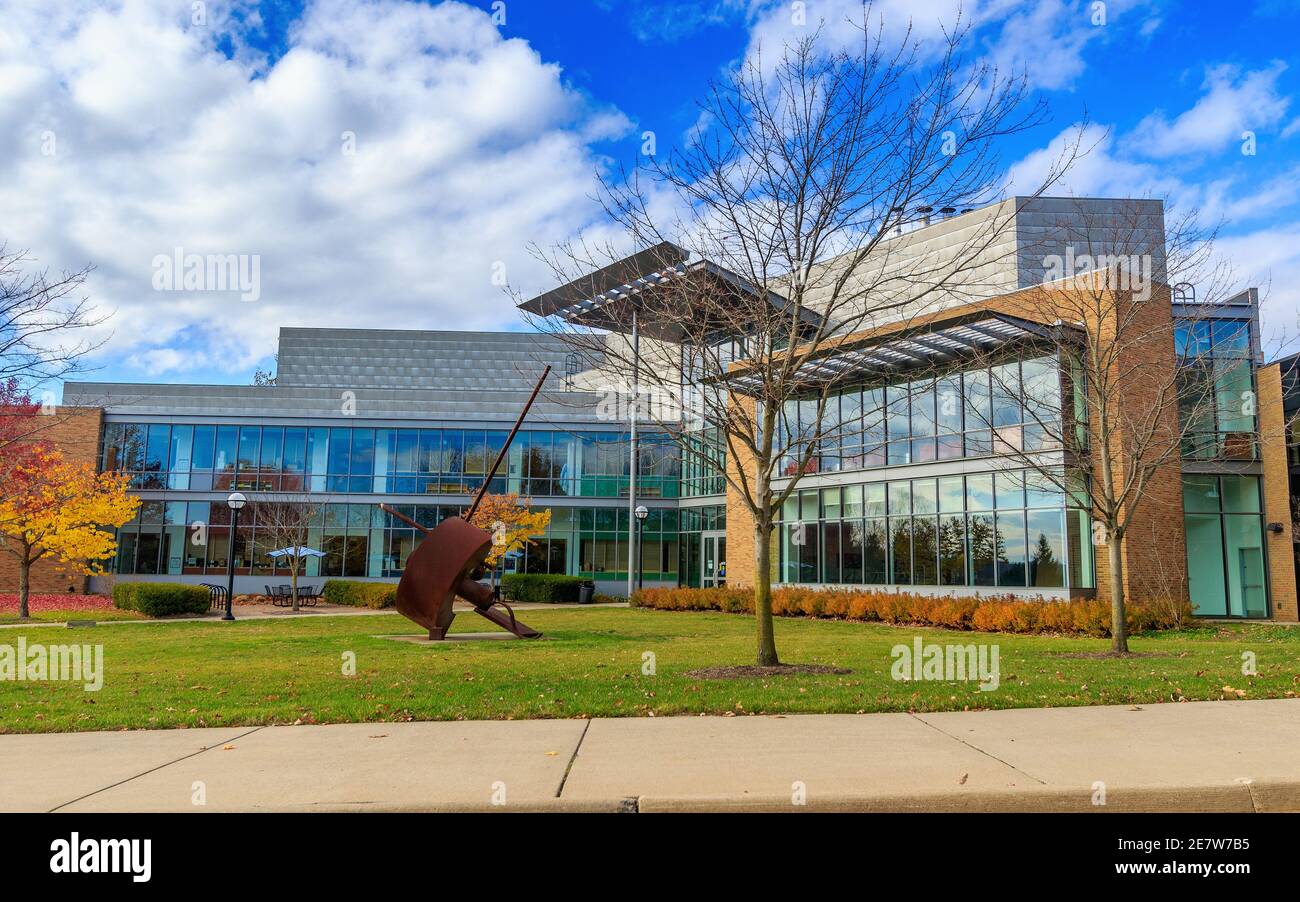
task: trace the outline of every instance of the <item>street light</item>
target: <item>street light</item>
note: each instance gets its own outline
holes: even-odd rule
[[[227,499],[227,503],[232,512],[232,518],[228,546],[228,581],[225,612],[221,620],[231,621],[235,619],[232,612],[234,573],[234,560],[238,521],[240,512],[247,502],[246,496],[239,492],[232,492]]]
[[[642,552],[643,548],[643,530],[644,522],[650,512],[645,505],[638,505],[634,510],[637,528],[637,590],[643,589],[643,583],[644,569]]]

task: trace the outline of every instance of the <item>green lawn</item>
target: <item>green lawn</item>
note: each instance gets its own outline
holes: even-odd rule
[[[752,662],[752,619],[742,615],[660,612],[631,609],[528,610],[523,619],[548,635],[543,640],[421,646],[375,638],[418,630],[398,615],[154,624],[111,624],[75,630],[47,627],[0,630],[0,643],[103,643],[105,660],[104,687],[88,693],[77,683],[0,682],[0,732],[21,732],[277,723],[735,713],[909,711],[1157,702],[1224,698],[1226,685],[1253,698],[1291,696],[1300,690],[1300,629],[1236,624],[1133,639],[1133,650],[1155,656],[1118,660],[1069,656],[1106,650],[1106,640],[960,633],[844,622],[779,619],[778,646],[786,662],[829,664],[852,669],[851,675],[804,675],[724,681],[688,678],[684,672],[701,666]],[[891,678],[891,648],[916,636],[938,643],[996,642],[1000,650],[1001,689],[982,693],[974,682],[897,682]],[[454,625],[461,632],[493,628],[473,614],[461,614]],[[1241,675],[1244,651],[1257,655],[1258,677]],[[342,675],[344,652],[356,653],[357,676]],[[642,675],[644,652],[654,652],[658,675]]]

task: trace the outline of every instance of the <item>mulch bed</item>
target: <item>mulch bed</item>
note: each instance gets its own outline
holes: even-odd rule
[[[818,675],[831,674],[851,674],[852,670],[824,665],[802,664],[782,665],[773,666],[737,665],[702,668],[686,672],[686,676],[695,679],[730,679],[808,674]]]
[[[110,610],[114,608],[113,600],[107,596],[91,594],[40,594],[32,593],[29,597],[29,608],[32,613],[51,611],[83,611]],[[0,597],[0,612],[17,612],[19,599],[17,593],[2,593]]]

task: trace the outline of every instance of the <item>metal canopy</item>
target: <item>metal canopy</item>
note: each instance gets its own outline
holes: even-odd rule
[[[1016,344],[1041,340],[1059,341],[1062,337],[1082,334],[1078,327],[1059,322],[1048,325],[997,312],[976,311],[902,330],[895,333],[845,341],[826,348],[824,354],[801,364],[796,379],[811,388],[831,382],[845,382],[930,368],[941,368],[947,363]],[[727,380],[728,388],[740,393],[758,394],[762,387],[762,379],[741,374]]]
[[[634,308],[638,313],[638,329],[644,336],[678,343],[694,330],[716,331],[719,338],[741,337],[735,317],[715,318],[715,322],[701,323],[699,306],[692,304],[692,293],[707,284],[710,290],[753,298],[762,297],[765,293],[732,271],[704,259],[688,264],[689,252],[665,241],[520,304],[518,309],[539,316],[559,316],[576,325],[623,333],[629,332]],[[816,328],[822,318],[810,310],[800,309],[800,321],[806,328]],[[790,301],[769,290],[765,296],[775,310],[787,309]]]

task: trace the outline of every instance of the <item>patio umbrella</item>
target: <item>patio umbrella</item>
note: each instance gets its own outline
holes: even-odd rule
[[[303,546],[296,546],[267,552],[267,556],[274,558],[278,558],[287,556],[304,557],[323,557],[327,554],[315,549]]]

